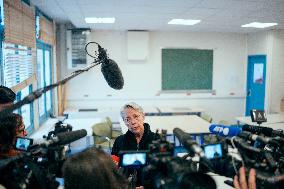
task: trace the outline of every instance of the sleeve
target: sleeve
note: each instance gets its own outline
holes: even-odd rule
[[[114,155],[119,156],[119,152],[121,147],[122,139],[122,137],[119,137],[115,139],[112,149],[111,155]]]

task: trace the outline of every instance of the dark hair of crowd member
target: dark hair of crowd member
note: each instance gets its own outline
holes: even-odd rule
[[[0,86],[0,104],[10,103],[14,102],[16,98],[16,94],[9,88],[4,86]]]
[[[9,153],[9,151],[13,149],[14,144],[17,134],[17,129],[21,126],[22,122],[23,121],[21,116],[18,114],[12,113],[0,119],[0,157],[2,156],[6,156],[6,154],[9,158]],[[10,154],[11,155],[13,155],[14,154]]]
[[[90,148],[68,158],[65,162],[62,168],[63,175],[64,181],[64,189],[83,189],[87,188],[108,189],[126,189],[130,187],[127,180],[124,176],[119,173],[117,168],[110,157],[103,150],[96,148]]]
[[[215,182],[213,178],[205,173],[194,172],[192,173],[187,173],[183,175],[179,183],[177,188],[182,189],[216,189],[217,187]]]

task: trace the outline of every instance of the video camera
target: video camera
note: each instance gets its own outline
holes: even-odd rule
[[[204,176],[209,172],[215,173],[222,176],[231,177],[238,174],[238,171],[241,166],[245,166],[247,171],[252,168],[256,169],[256,180],[257,188],[284,188],[284,139],[283,131],[273,129],[265,127],[245,125],[235,136],[226,137],[214,144],[208,144],[201,146],[194,141],[191,135],[177,128],[174,129],[174,134],[187,151],[187,155],[180,157],[174,156],[174,145],[166,141],[166,131],[162,132],[161,139],[154,141],[150,146],[148,151],[141,152],[137,151],[133,152],[123,152],[120,157],[120,161],[125,162],[120,164],[123,167],[142,168],[142,184],[146,189],[169,188],[180,188],[183,183],[187,182],[186,178],[190,179],[184,175],[200,175]],[[137,163],[136,159],[143,163]],[[203,183],[195,183],[198,185]]]
[[[56,123],[55,124],[54,130],[49,132],[47,136],[44,135],[43,138],[45,138],[49,140],[50,138],[55,136],[59,133],[65,132],[69,132],[73,130],[72,129],[73,127],[69,124],[61,122],[63,121],[59,121]]]
[[[265,134],[267,130],[272,128],[259,127],[257,126],[248,126],[252,128],[256,127],[257,133],[255,132],[242,131],[239,135],[226,140],[233,148],[237,149],[241,157],[241,164],[247,168],[248,171],[251,167],[252,168],[256,169],[256,179],[258,188],[267,188],[271,187],[276,188],[284,188],[284,141],[283,134],[279,131],[272,130],[268,137],[262,132],[258,132],[263,129]],[[279,136],[275,135],[275,133],[279,133]]]
[[[48,137],[46,137],[40,141],[36,141],[29,138],[19,137],[18,136],[15,144],[15,148],[24,151],[19,156],[8,158],[9,159],[0,160],[0,184],[10,189],[27,189],[31,188],[52,189],[58,188],[59,184],[56,180],[56,177],[61,177],[61,168],[66,158],[65,148],[64,146],[83,137],[87,135],[87,131],[83,129],[81,130],[73,131],[71,126],[66,127],[62,127],[62,124],[56,123],[58,127],[55,126],[55,131],[49,132]]]
[[[142,185],[147,189],[169,188],[174,189],[180,188],[184,183],[188,182],[188,176],[197,173],[201,178],[202,176],[209,177],[205,173],[199,170],[199,164],[203,164],[203,160],[201,163],[188,156],[182,157],[178,157],[174,155],[174,144],[169,142],[166,140],[167,134],[167,130],[162,130],[160,139],[153,141],[150,145],[148,151],[127,151],[121,152],[120,157],[120,161],[119,165],[124,168],[142,169]],[[202,166],[207,167],[206,163]],[[196,155],[191,154],[193,158]],[[214,183],[213,179],[211,183]],[[200,184],[199,182],[194,184]]]

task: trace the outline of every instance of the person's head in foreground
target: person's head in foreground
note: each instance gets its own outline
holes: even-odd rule
[[[2,158],[5,157],[9,157],[17,155],[19,152],[13,148],[16,141],[16,137],[23,137],[27,136],[27,131],[26,133],[25,127],[22,116],[18,114],[12,113],[0,119],[0,155]]]
[[[106,154],[103,150],[96,148],[90,148],[68,158],[64,163],[62,168],[64,181],[64,189],[84,189],[88,188],[107,189],[127,189],[129,186],[127,181],[125,177],[119,173],[116,166],[113,162],[110,156]]]
[[[9,88],[4,86],[0,86],[0,112],[3,109],[12,105],[16,98],[16,94]]]

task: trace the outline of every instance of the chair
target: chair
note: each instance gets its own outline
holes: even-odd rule
[[[109,148],[110,152],[113,145],[115,139],[123,133],[120,131],[116,131],[112,129],[112,122],[109,117],[106,117],[106,120],[103,122],[98,123],[93,126],[92,127],[94,140],[94,144],[97,146],[101,146],[103,148]]]

